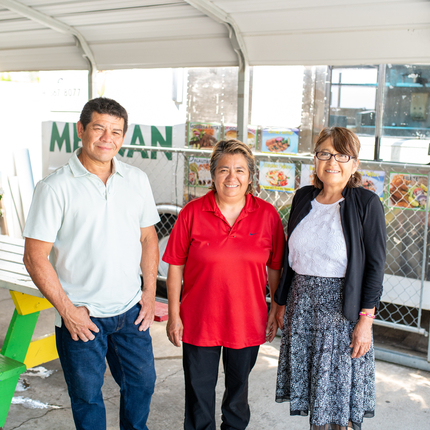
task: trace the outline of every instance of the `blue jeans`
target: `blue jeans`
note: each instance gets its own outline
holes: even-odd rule
[[[144,332],[139,331],[134,322],[137,318],[141,306],[136,304],[133,308],[121,315],[105,318],[90,318],[99,327],[99,333],[94,333],[96,339],[86,342],[73,340],[64,324],[60,328],[56,327],[56,336],[57,348],[68,389],[75,423],[77,430],[106,430],[106,415],[101,388],[103,384],[107,361],[113,377],[120,387],[120,430],[147,430],[146,422],[149,414],[150,403],[156,379],[151,337],[148,330]]]

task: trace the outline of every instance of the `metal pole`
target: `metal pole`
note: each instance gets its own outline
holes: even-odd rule
[[[96,64],[86,55],[81,43],[79,39],[75,36],[74,36],[77,46],[82,52],[83,56],[86,60],[88,65],[88,101],[97,97],[97,73]]]
[[[238,139],[247,144],[248,128],[249,92],[249,65],[246,47],[239,27],[231,16],[222,9],[209,0],[184,0],[189,4],[216,21],[225,25],[229,32],[229,37],[232,48],[237,53],[239,64],[238,87],[237,116],[237,133]]]
[[[332,71],[332,67],[328,65],[326,75],[326,86],[325,99],[324,110],[325,108],[324,115],[324,127],[329,127],[330,110],[331,96],[331,85]]]
[[[376,102],[375,134],[374,158],[375,162],[380,160],[380,150],[381,140],[383,125],[383,115],[385,92],[385,87],[386,65],[381,63],[378,70],[378,84]]]
[[[238,140],[247,143],[248,135],[248,128],[249,98],[249,78],[250,74],[249,70],[249,66],[247,62],[243,60],[242,67],[239,68],[238,79],[238,86],[237,109],[237,132]]]
[[[426,274],[426,269],[427,251],[426,253],[427,245],[428,224],[429,214],[429,197],[427,192],[426,207],[425,219],[424,232],[423,251],[422,262],[421,285],[420,299],[418,313],[418,327],[421,328],[422,307],[423,293],[424,289],[424,285]],[[428,174],[428,180],[427,184],[430,184],[430,174]]]

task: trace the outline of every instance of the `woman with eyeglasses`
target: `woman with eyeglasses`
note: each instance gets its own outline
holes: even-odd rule
[[[315,161],[314,185],[301,188],[296,193],[292,203],[287,232],[287,240],[282,277],[274,300],[278,304],[277,319],[282,331],[276,394],[276,402],[290,401],[290,415],[310,416],[310,430],[333,430],[360,429],[364,417],[373,417],[375,404],[374,354],[372,336],[372,322],[381,297],[385,260],[386,234],[384,210],[378,195],[361,187],[361,176],[358,172],[360,143],[358,137],[346,128],[333,127],[322,129],[315,146]]]

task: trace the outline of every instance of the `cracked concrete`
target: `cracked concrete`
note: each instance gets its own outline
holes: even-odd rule
[[[430,373],[407,368],[378,361],[376,365],[377,375],[376,381],[377,399],[376,416],[372,419],[364,419],[363,430],[389,429],[393,430],[408,429],[428,429],[430,420]],[[17,391],[14,396],[21,396],[59,407],[59,409],[30,409],[20,405],[12,405],[5,425],[4,430],[73,430],[74,427],[70,403],[59,360],[41,365],[54,373],[45,379],[22,375],[24,391]],[[148,424],[149,430],[181,430],[184,411],[184,384],[181,349],[170,344],[165,334],[166,323],[154,323],[151,332],[153,340],[157,379]],[[278,404],[274,402],[275,385],[280,338],[276,338],[272,344],[266,344],[261,347],[256,366],[251,374],[249,397],[252,417],[248,430],[298,430],[309,428],[307,417],[289,417],[289,403]],[[119,430],[118,412],[120,399],[119,390],[109,371],[107,370],[103,390],[107,414],[107,430]],[[7,291],[0,290],[0,346],[3,342],[13,310],[13,304]],[[35,333],[39,336],[53,331],[53,315],[51,311],[43,311]],[[218,429],[220,422],[220,406],[224,385],[222,367],[220,367],[218,384],[216,393],[217,409],[216,421]]]

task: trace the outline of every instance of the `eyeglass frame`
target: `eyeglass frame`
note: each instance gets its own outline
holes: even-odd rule
[[[347,154],[343,154],[339,153],[333,154],[326,151],[319,151],[315,153],[316,158],[321,161],[330,161],[333,156],[335,160],[340,163],[348,163],[351,159],[355,159],[358,157],[351,156]],[[318,157],[318,153],[319,155],[321,153],[325,153],[330,155],[330,157],[329,158],[325,160]],[[340,161],[335,157],[339,155],[345,156],[349,157],[347,161]]]

